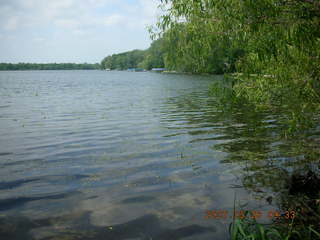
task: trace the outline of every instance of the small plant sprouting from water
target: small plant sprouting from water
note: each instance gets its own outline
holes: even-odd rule
[[[320,239],[320,193],[319,189],[320,183],[320,178],[316,172],[310,169],[308,171],[304,172],[299,171],[291,174],[287,177],[287,190],[282,192],[280,195],[280,209],[291,209],[294,213],[294,217],[290,219],[282,216],[275,218],[271,224],[259,224],[254,218],[246,217],[242,219],[235,219],[230,225],[230,240],[242,240],[247,239],[256,240],[313,240]],[[249,211],[245,211],[245,216],[249,215]],[[234,201],[234,210],[235,208],[235,199]]]

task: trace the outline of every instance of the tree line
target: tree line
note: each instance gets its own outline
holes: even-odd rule
[[[79,64],[73,63],[46,63],[42,64],[36,63],[0,63],[0,70],[4,71],[5,70],[11,71],[14,70],[89,70],[100,69],[100,64],[98,63],[94,64],[84,63]]]
[[[163,39],[159,39],[152,42],[151,46],[146,50],[135,50],[117,54],[114,54],[106,57],[102,60],[101,65],[103,69],[122,70],[126,70],[132,68],[139,68],[149,70],[153,68],[162,68],[165,66],[164,61],[164,54]]]
[[[220,74],[235,71],[235,62],[238,57],[244,55],[244,49],[237,47],[231,47],[222,42],[216,42],[213,51],[207,51],[200,46],[193,46],[194,36],[191,34],[186,35],[178,34],[179,31],[187,33],[187,26],[181,22],[174,28],[167,31],[161,36],[154,40],[149,48],[145,50],[135,50],[108,56],[101,61],[101,66],[103,69],[120,70],[124,70],[132,68],[140,68],[150,70],[153,68],[165,68],[168,70],[183,72],[198,73],[205,73]],[[198,59],[200,59],[201,64],[198,64]]]

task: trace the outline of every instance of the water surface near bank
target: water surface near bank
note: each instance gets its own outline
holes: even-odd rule
[[[235,196],[238,207],[242,204],[253,210],[269,211],[277,207],[267,202],[266,198],[272,196],[282,187],[283,168],[289,171],[305,164],[307,155],[312,153],[313,143],[301,144],[301,140],[284,141],[281,137],[281,128],[274,113],[256,113],[247,108],[225,112],[221,108],[208,90],[211,83],[222,80],[222,76],[196,76],[173,74],[91,71],[18,71],[14,72],[0,72],[0,218],[1,225],[0,234],[8,239],[58,239],[63,236],[72,239],[228,239],[228,225],[232,219],[205,219],[206,210],[228,210],[231,218]]]

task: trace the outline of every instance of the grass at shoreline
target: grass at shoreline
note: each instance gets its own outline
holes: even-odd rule
[[[243,240],[247,239],[254,240],[288,240],[292,239],[299,240],[313,240],[320,239],[320,233],[315,230],[315,226],[311,225],[307,226],[303,226],[295,225],[294,221],[293,219],[291,223],[283,224],[274,223],[270,225],[266,226],[258,223],[254,220],[246,220],[236,219],[230,226],[230,240]]]

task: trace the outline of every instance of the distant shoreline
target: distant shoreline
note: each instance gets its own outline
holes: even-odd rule
[[[101,71],[99,70],[104,71],[101,69],[17,69],[15,70],[0,70],[0,72],[4,72],[9,71],[7,72],[22,71],[27,71],[25,72],[30,71],[67,71],[82,70],[97,70]]]
[[[98,63],[90,64],[92,63],[0,63],[0,71],[26,71],[31,70],[29,71],[36,70],[100,70],[102,66]]]

